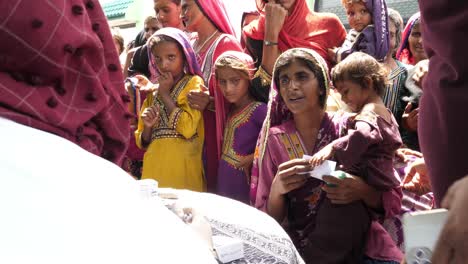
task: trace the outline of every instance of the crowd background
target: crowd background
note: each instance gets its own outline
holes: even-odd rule
[[[41,183],[59,181],[60,169],[77,170],[64,178],[67,183],[76,175],[94,168],[112,182],[110,175],[118,174],[118,188],[108,193],[114,198],[120,190],[133,199],[103,200],[95,190],[89,194],[98,201],[115,205],[117,200],[131,208],[137,200],[132,193],[136,185],[134,179],[155,179],[161,187],[208,192],[243,202],[251,214],[265,212],[278,222],[270,231],[283,237],[285,230],[291,240],[290,258],[308,263],[401,263],[405,248],[400,219],[404,213],[431,209],[440,205],[461,209],[458,193],[464,182],[458,182],[441,201],[450,185],[466,173],[463,161],[463,141],[453,142],[462,129],[452,124],[452,108],[467,101],[460,87],[465,84],[458,78],[463,71],[459,58],[443,49],[442,41],[434,35],[442,32],[441,22],[458,23],[461,17],[446,20],[429,15],[430,5],[425,5],[404,24],[397,11],[387,8],[384,0],[342,0],[350,28],[348,32],[335,14],[313,12],[303,0],[255,1],[257,10],[243,15],[240,29],[231,23],[226,7],[220,0],[154,0],[155,16],[146,17],[143,30],[127,44],[114,28],[110,31],[99,4],[90,0],[73,4],[47,3],[34,10],[31,21],[26,22],[22,7],[27,1],[4,4],[1,28],[5,40],[2,44],[0,91],[3,95],[0,107],[4,131],[21,131],[28,140],[21,140],[21,134],[10,133],[20,145],[30,145],[34,134],[64,147],[53,152],[62,154],[65,149],[84,157],[88,166],[79,168],[56,155],[49,156],[55,161],[48,176],[37,178]],[[12,144],[3,143],[16,155],[5,156],[5,173],[23,175],[9,184],[17,184],[33,175],[29,169],[35,168],[29,157],[23,160],[24,170],[18,165],[21,155]],[[324,176],[323,181],[308,177],[305,173],[328,159],[338,161],[340,177]],[[452,210],[442,236],[446,240],[457,225],[458,210]],[[462,264],[462,253],[451,251],[452,256],[439,250],[447,246],[440,242],[434,258],[454,258]],[[157,221],[144,205],[131,212]],[[96,236],[103,239],[112,228],[99,223]],[[107,167],[92,158],[99,156],[127,171],[127,177],[117,166]],[[74,191],[87,190],[89,183],[86,176]],[[27,215],[38,208],[25,203],[20,206]],[[248,225],[236,230],[260,237]],[[451,249],[463,248],[463,239],[455,236],[459,240],[450,245]],[[129,244],[139,236],[125,230]],[[280,247],[268,256],[281,259]],[[218,232],[230,230],[232,226],[220,224]],[[66,227],[58,224],[54,234],[58,236]],[[75,200],[73,205],[86,214],[86,210]],[[45,189],[61,192],[54,186],[45,185]],[[268,248],[253,247],[264,255]],[[80,152],[72,142],[89,152]],[[26,126],[52,133],[36,132]],[[209,229],[200,229],[205,238]],[[350,218],[342,222],[341,215],[346,215]],[[195,214],[189,225],[200,217]],[[106,220],[113,214],[101,214]],[[51,207],[60,208],[60,204],[52,203]],[[45,17],[46,12],[58,15]],[[31,147],[36,152],[44,148]],[[37,175],[47,175],[42,169]],[[126,58],[119,61],[119,53]],[[83,204],[92,204],[93,198]]]

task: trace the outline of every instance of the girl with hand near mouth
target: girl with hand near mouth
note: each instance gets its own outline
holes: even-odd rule
[[[252,58],[245,53],[233,51],[224,52],[216,61],[215,66],[216,79],[219,87],[225,98],[231,105],[227,114],[227,118],[224,132],[222,154],[219,162],[218,173],[218,194],[249,204],[249,195],[250,173],[252,166],[255,147],[259,133],[266,115],[266,105],[258,100],[252,92],[253,87],[251,81],[254,71],[254,63]]]
[[[360,51],[370,55],[379,61],[383,61],[388,52],[390,43],[388,28],[388,15],[385,0],[342,0],[342,3],[346,10],[349,24],[351,29],[348,33],[345,41],[340,48],[329,49],[329,55],[331,59],[338,63],[346,58],[350,54],[356,51]]]
[[[187,98],[188,92],[201,90],[203,82],[199,68],[192,48],[184,32],[174,28],[163,28],[155,33],[148,42],[148,48],[151,52],[151,66],[157,71],[159,88],[148,95],[143,104],[141,113],[138,123],[138,128],[135,134],[137,145],[141,148],[146,150],[143,161],[142,179],[154,179],[158,181],[159,186],[198,191],[205,191],[205,185],[203,177],[202,154],[204,135],[203,121],[202,114],[197,110],[190,107]],[[139,85],[147,87],[152,85],[148,78],[138,74]]]

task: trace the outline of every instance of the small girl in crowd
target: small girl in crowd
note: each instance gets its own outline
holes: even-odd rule
[[[255,149],[257,138],[265,118],[267,109],[264,103],[259,102],[259,98],[255,98],[251,81],[255,70],[253,59],[248,55],[244,53],[235,51],[227,51],[220,55],[215,63],[215,72],[217,81],[221,91],[226,100],[231,104],[228,114],[224,130],[224,135],[222,149],[222,154],[219,162],[218,173],[218,194],[249,204],[249,192],[250,172],[253,161],[253,154]]]
[[[333,69],[331,74],[333,84],[341,95],[342,99],[355,114],[344,117],[343,127],[340,132],[341,137],[326,146],[312,157],[311,164],[315,167],[330,158],[334,157],[343,170],[350,174],[362,176],[364,180],[379,191],[386,191],[399,186],[400,182],[394,174],[393,161],[396,150],[402,145],[397,123],[391,112],[385,106],[381,97],[386,87],[386,73],[382,66],[372,57],[362,52],[356,52],[351,55]]]
[[[201,112],[190,107],[186,95],[191,91],[200,91],[203,83],[194,52],[184,32],[174,28],[163,28],[155,33],[148,41],[148,47],[152,57],[151,62],[157,73],[159,86],[155,92],[149,94],[142,105],[142,111],[135,134],[137,145],[141,148],[147,149],[144,156],[143,164],[142,179],[152,178],[158,181],[159,186],[200,191],[204,191],[202,152],[204,136],[203,121]],[[139,85],[146,87],[153,85],[145,76],[137,75]]]
[[[342,0],[342,3],[346,10],[349,24],[351,28],[343,44],[340,48],[329,49],[329,57],[338,63],[346,58],[350,54],[356,51],[360,51],[370,55],[379,61],[383,61],[388,52],[390,42],[388,30],[388,19],[387,8],[385,0]]]

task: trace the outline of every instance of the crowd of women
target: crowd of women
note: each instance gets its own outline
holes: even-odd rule
[[[423,92],[422,84],[429,71],[421,29],[424,25],[419,13],[412,16],[403,28],[403,20],[397,11],[387,8],[385,0],[342,0],[350,28],[348,34],[336,15],[311,11],[304,0],[267,1],[257,0],[257,12],[247,14],[242,23],[241,37],[237,35],[221,0],[154,0],[156,16],[146,18],[143,32],[126,48],[119,34],[112,35],[117,53],[126,53],[121,72],[114,49],[104,50],[104,58],[81,47],[109,47],[110,34],[100,31],[102,11],[96,13],[93,1],[71,7],[71,17],[66,17],[76,34],[59,40],[63,47],[57,49],[44,37],[27,47],[29,51],[0,56],[2,69],[0,92],[7,94],[0,105],[1,116],[64,137],[91,152],[121,166],[136,179],[155,179],[161,187],[209,192],[240,201],[268,214],[283,227],[306,263],[401,263],[404,251],[401,217],[405,212],[431,209],[441,200],[434,200],[418,138],[419,100]],[[319,179],[310,177],[309,172],[327,160],[337,161],[337,172]],[[50,20],[34,18],[30,24],[33,30],[49,29]],[[12,42],[8,48],[29,42],[5,30]],[[22,67],[38,57],[37,74],[25,71]],[[88,28],[82,31],[76,19],[89,12]],[[18,4],[4,7],[5,12],[17,13]],[[58,26],[60,35],[66,29]]]
[[[342,0],[351,29],[347,34],[336,14],[311,12],[304,0],[276,2],[257,0],[257,13],[248,13],[242,22],[241,36],[236,36],[223,3],[218,0],[154,0],[156,17],[146,19],[144,33],[161,26],[153,35],[145,34],[146,43],[130,51],[123,70],[127,76],[126,87],[131,99],[129,106],[136,118],[132,126],[136,144],[141,150],[129,149],[126,162],[127,168],[135,178],[158,180],[159,186],[211,192],[249,204],[267,213],[283,224],[306,262],[333,263],[357,263],[363,259],[372,263],[395,263],[401,260],[404,247],[400,218],[404,212],[430,209],[435,205],[429,184],[417,178],[425,169],[417,138],[418,100],[422,93],[421,82],[427,70],[427,59],[422,44],[419,13],[412,16],[405,27],[398,11],[387,8],[384,0]],[[326,176],[323,181],[308,177],[306,173],[326,160],[336,160],[344,174],[342,179]],[[349,221],[341,221],[340,214],[349,216]]]

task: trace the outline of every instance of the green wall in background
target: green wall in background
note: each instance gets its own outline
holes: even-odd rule
[[[314,8],[315,0],[307,0],[307,4],[308,4],[310,10],[314,10]]]

